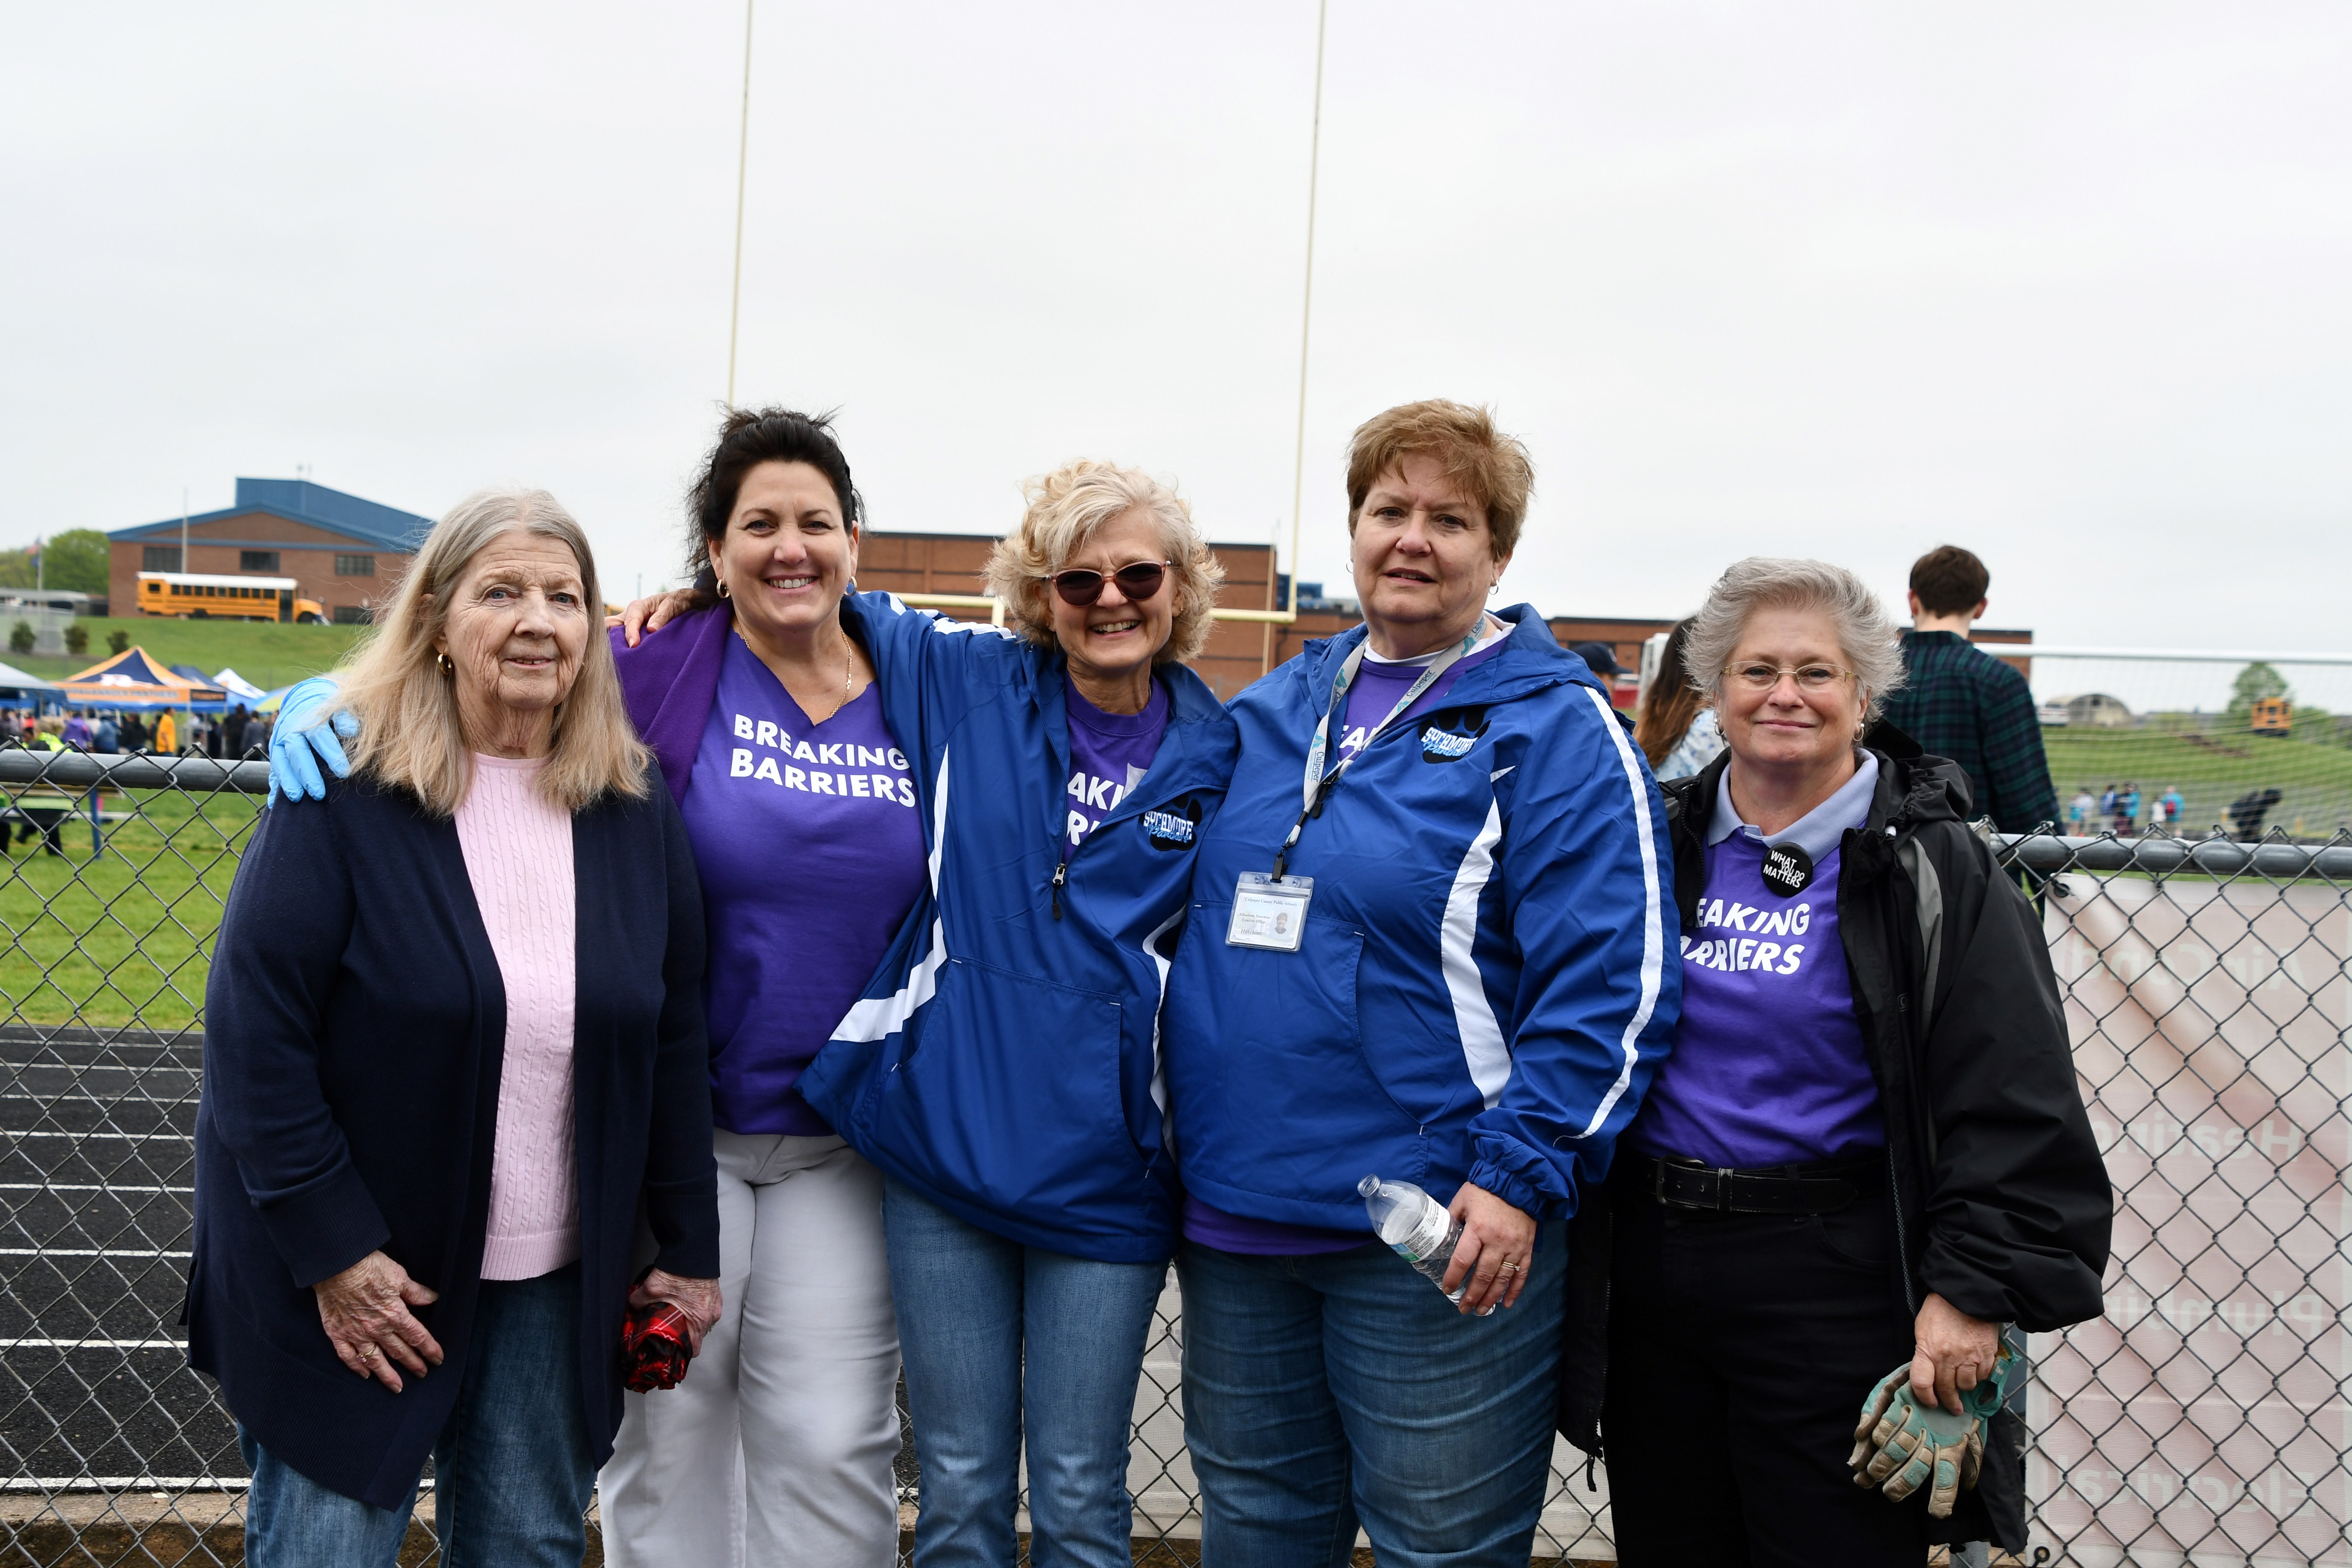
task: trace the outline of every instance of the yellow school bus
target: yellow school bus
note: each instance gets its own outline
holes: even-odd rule
[[[323,623],[327,617],[320,602],[296,596],[297,581],[288,578],[142,572],[138,576],[138,611],[144,615],[189,618],[230,618],[309,624]]]

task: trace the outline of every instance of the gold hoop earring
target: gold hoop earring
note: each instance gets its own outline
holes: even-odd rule
[[[441,672],[446,676],[454,675],[454,663],[446,653],[436,655],[436,662]]]
[[[730,596],[728,583],[722,576],[716,579],[716,587],[715,591],[718,598],[724,600]]]

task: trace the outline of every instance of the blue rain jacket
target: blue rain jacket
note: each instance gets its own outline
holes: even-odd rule
[[[1063,658],[993,629],[940,620],[877,593],[847,597],[843,614],[875,663],[889,730],[913,760],[931,880],[867,988],[800,1080],[807,1100],[868,1160],[965,1221],[1024,1244],[1108,1262],[1162,1262],[1173,1253],[1177,1192],[1163,1131],[1160,1009],[1202,833],[1216,816],[1235,756],[1235,726],[1204,682],[1179,665],[1157,672],[1171,699],[1168,727],[1148,773],[1064,862],[1071,759]]]
[[[1516,626],[1500,651],[1464,672],[1437,710],[1378,735],[1306,826],[1286,869],[1315,883],[1300,951],[1287,953],[1227,943],[1237,876],[1267,872],[1302,807],[1305,756],[1344,658],[1366,635],[1362,627],[1315,644],[1234,699],[1241,761],[1194,868],[1193,903],[1171,974],[1165,1026],[1169,1089],[1185,1187],[1216,1207],[1244,1216],[1336,1228],[1365,1227],[1357,1182],[1368,1173],[1412,1181],[1447,1203],[1465,1179],[1541,1219],[1572,1212],[1577,1165],[1597,1179],[1670,1043],[1682,992],[1669,844],[1661,796],[1647,767],[1582,660],[1561,647],[1531,605],[1500,613]]]

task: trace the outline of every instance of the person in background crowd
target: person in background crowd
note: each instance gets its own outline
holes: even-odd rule
[[[63,742],[71,749],[86,752],[91,748],[92,731],[88,718],[81,710],[73,710],[66,719],[62,726],[61,736]]]
[[[1609,644],[1598,641],[1589,641],[1574,645],[1570,651],[1583,659],[1595,677],[1604,693],[1610,695],[1612,713],[1619,722],[1630,731],[1634,727],[1632,717],[1615,706],[1616,678],[1623,671]]]
[[[1724,744],[1717,715],[1691,678],[1684,659],[1689,622],[1686,618],[1671,630],[1634,728],[1634,736],[1660,783],[1693,774],[1720,753]]]
[[[250,716],[243,703],[233,707],[222,721],[220,728],[222,740],[220,755],[232,760],[243,757],[246,752]]]
[[[160,756],[170,757],[178,755],[178,726],[173,711],[167,709],[160,714],[154,728],[152,744],[154,752]]]
[[[138,753],[151,751],[153,742],[147,725],[139,714],[134,712],[124,715],[121,731],[121,749],[127,753]]]
[[[2058,988],[2034,910],[1963,819],[1969,791],[1958,767],[1871,723],[1905,676],[1894,625],[1857,576],[1819,561],[1750,558],[1727,569],[1692,623],[1688,663],[1722,715],[1727,752],[1697,775],[1665,785],[1684,955],[1682,1007],[1671,1050],[1623,1139],[1603,1189],[1588,1194],[1570,1251],[1571,1321],[1561,1430],[1608,1463],[1619,1554],[1627,1568],[1723,1563],[1922,1564],[1930,1541],[1986,1541],[2024,1551],[2022,1421],[2002,1410],[1983,1435],[1983,1482],[1931,1521],[1927,1487],[1900,1504],[1855,1484],[1856,1413],[1906,1378],[1916,1405],[1964,1415],[1960,1395],[1998,1373],[2001,1322],[2046,1332],[2100,1314],[2114,1200],[2074,1073]]]
[[[20,824],[16,842],[28,842],[37,834],[47,855],[63,858],[60,832],[75,804],[72,798],[56,790],[37,785],[18,793],[12,803]],[[25,743],[27,749],[56,753],[71,750],[63,740],[64,720],[56,714],[34,719],[27,715],[28,732]]]
[[[2118,789],[2116,799],[2114,816],[2115,828],[2119,836],[2131,837],[2136,833],[2138,821],[2140,793],[2136,781],[2127,781]]]
[[[490,489],[467,499],[435,525],[404,574],[391,607],[341,675],[357,769],[314,805],[266,812],[236,870],[207,985],[205,1076],[195,1132],[195,1220],[186,1313],[190,1364],[217,1379],[251,1474],[245,1549],[255,1568],[393,1568],[429,1453],[441,1552],[449,1563],[576,1568],[585,1549],[583,1513],[623,1411],[622,1319],[629,1303],[670,1302],[698,1344],[721,1308],[703,1009],[704,915],[685,827],[624,712],[585,535],[546,491]],[[633,1287],[632,1241],[642,1222],[656,1239],[656,1268]]]
[[[93,727],[93,749],[101,754],[113,754],[121,750],[121,736],[116,715],[111,712],[102,712]]]
[[[2158,798],[2162,813],[2162,824],[2168,831],[2177,831],[2185,805],[2183,797],[2176,786],[2168,786]]]
[[[1902,636],[1906,684],[1886,698],[1885,720],[1916,742],[1925,752],[1957,762],[1970,784],[1973,815],[1989,816],[2001,832],[2024,833],[2058,818],[2057,804],[2044,753],[2038,714],[2029,685],[2015,668],[1977,647],[1968,640],[1971,625],[1986,612],[1990,574],[1978,557],[1958,546],[1942,545],[1913,564],[1908,598],[1914,626]]]
[[[1167,995],[1163,1058],[1186,1196],[1181,1252],[1185,1433],[1202,1493],[1203,1561],[1234,1568],[1335,1568],[1350,1561],[1360,1522],[1382,1563],[1525,1568],[1548,1483],[1559,1361],[1566,1217],[1575,1204],[1575,1173],[1602,1171],[1670,1037],[1681,984],[1662,871],[1669,856],[1658,790],[1597,679],[1530,605],[1486,609],[1517,544],[1534,479],[1527,450],[1480,409],[1431,400],[1387,410],[1355,431],[1347,473],[1349,546],[1364,624],[1308,648],[1234,700],[1242,749],[1226,805],[1204,838]],[[1359,1185],[1369,1173],[1420,1184],[1462,1227],[1441,1287],[1377,1240]]]
[[[2070,803],[2068,810],[2069,832],[2075,837],[2087,834],[2097,802],[2085,784],[2078,786],[2078,792]]]

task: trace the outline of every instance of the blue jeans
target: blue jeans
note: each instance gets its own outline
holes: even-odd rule
[[[578,1378],[580,1268],[576,1263],[530,1280],[483,1281],[467,1368],[455,1407],[435,1446],[435,1527],[447,1568],[577,1568],[586,1545],[583,1519],[595,1475]],[[325,1489],[262,1447],[240,1426],[239,1445],[253,1477],[247,1510],[246,1560],[251,1568],[394,1568],[410,1521],[415,1493],[397,1510],[379,1509]]]
[[[918,1568],[1012,1568],[1019,1552],[1015,1526],[1021,1453],[1026,1434],[1033,1568],[1129,1568],[1131,1503],[1126,1489],[1130,1426],[1145,1344],[1166,1267],[1097,1262],[1024,1246],[967,1224],[892,1179],[884,1190],[885,1233],[921,1486],[913,1557]],[[1024,1368],[1024,1343],[1038,1352]]]
[[[1344,1568],[1360,1523],[1382,1568],[1525,1568],[1548,1485],[1554,1432],[1566,1256],[1565,1226],[1543,1225],[1519,1302],[1483,1319],[1460,1315],[1432,1283],[1381,1245],[1308,1257],[1244,1257],[1186,1242],[1177,1260],[1183,1300],[1183,1391],[1188,1447],[1202,1493],[1203,1561],[1226,1568]]]

